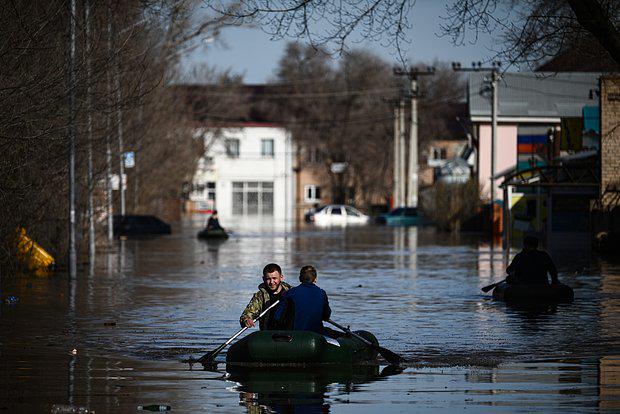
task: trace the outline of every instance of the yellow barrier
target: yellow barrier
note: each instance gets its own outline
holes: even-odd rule
[[[17,254],[20,261],[27,265],[28,270],[38,276],[44,276],[50,273],[55,263],[54,258],[37,243],[28,236],[24,228],[19,228],[18,231]]]

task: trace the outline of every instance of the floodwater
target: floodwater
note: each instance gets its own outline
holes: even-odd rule
[[[62,273],[47,277],[4,277],[2,296],[18,296],[17,304],[2,304],[0,316],[0,412],[47,413],[55,403],[89,407],[99,413],[135,412],[138,405],[155,404],[171,405],[173,412],[269,413],[273,412],[334,413],[451,412],[619,412],[620,400],[620,265],[591,257],[584,259],[568,251],[556,255],[561,280],[575,289],[575,303],[532,309],[514,308],[493,300],[479,288],[501,279],[507,261],[500,249],[492,251],[478,237],[438,235],[432,228],[369,227],[288,230],[248,225],[234,229],[234,235],[226,242],[205,243],[194,238],[202,223],[188,220],[174,227],[172,236],[119,241],[108,251],[99,251],[94,269],[85,268],[73,284]],[[320,369],[227,372],[224,362],[215,371],[191,370],[179,360],[192,355],[196,357],[218,346],[239,329],[238,317],[259,283],[263,265],[271,261],[281,264],[288,281],[294,284],[299,267],[308,263],[318,267],[318,284],[328,292],[335,322],[374,332],[382,345],[409,360],[400,371],[386,365]]]

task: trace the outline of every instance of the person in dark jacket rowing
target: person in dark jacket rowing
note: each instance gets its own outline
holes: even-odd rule
[[[509,276],[506,279],[509,284],[549,285],[548,276],[548,272],[551,276],[551,284],[558,284],[558,273],[553,261],[548,253],[543,251],[538,250],[538,239],[533,236],[525,236],[523,243],[523,249],[514,258],[506,270]]]
[[[294,330],[311,331],[320,334],[324,334],[324,329],[322,321],[327,321],[331,315],[331,311],[326,292],[316,285],[317,274],[316,269],[312,266],[305,266],[301,268],[299,279],[301,284],[291,289],[284,294],[274,313],[274,318],[278,321],[281,328]]]
[[[219,219],[217,210],[214,210],[211,215],[207,222],[206,229],[208,231],[224,231],[219,222]]]

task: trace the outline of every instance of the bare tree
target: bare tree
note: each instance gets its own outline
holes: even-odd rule
[[[364,39],[370,39],[383,42],[387,46],[395,46],[399,52],[401,43],[406,41],[405,31],[410,28],[408,15],[415,1],[409,0],[388,1],[384,0],[352,0],[330,1],[298,0],[246,0],[233,10],[229,7],[225,10],[214,8],[220,14],[236,18],[239,24],[250,22],[261,24],[264,30],[275,38],[291,37],[296,38],[307,38],[315,47],[328,48],[334,47],[331,51],[341,53],[347,50],[346,45],[349,40],[358,41]]]
[[[619,0],[452,0],[447,7],[441,31],[458,44],[467,41],[475,43],[481,33],[489,33],[502,40],[493,58],[501,57],[512,63],[532,65],[564,52],[584,37],[588,37],[607,51],[616,63],[620,63],[620,34],[618,30]],[[403,62],[402,46],[410,41],[405,32],[412,27],[408,15],[415,10],[415,0],[347,0],[343,1],[295,0],[247,0],[234,10],[218,10],[221,14],[236,18],[239,23],[250,21],[260,24],[266,32],[277,38],[284,37],[305,38],[316,47],[328,47],[333,53],[347,51],[347,44],[369,39],[394,48]]]
[[[120,158],[119,150],[136,152],[138,166],[129,176],[130,190],[137,189],[132,209],[138,212],[153,211],[162,199],[180,194],[181,186],[199,153],[190,131],[179,127],[180,111],[171,111],[175,104],[172,92],[167,86],[175,80],[178,60],[194,40],[203,36],[217,36],[219,29],[227,24],[227,18],[222,16],[195,24],[191,18],[195,0],[171,1],[149,0],[92,2],[90,13],[90,42],[85,42],[83,3],[78,0],[78,12],[73,18],[64,0],[36,1],[15,0],[7,4],[0,16],[0,33],[4,40],[0,46],[0,93],[2,105],[0,112],[0,202],[4,209],[0,219],[0,267],[14,268],[16,230],[22,226],[63,264],[67,248],[68,174],[67,164],[69,115],[67,94],[68,38],[69,19],[74,18],[78,29],[76,76],[77,113],[75,118],[77,141],[78,212],[86,212],[87,176],[87,149],[92,143],[97,219],[105,219],[103,186],[106,168],[106,143],[121,131],[126,139],[123,148],[112,147],[114,159]],[[87,105],[87,90],[91,90],[92,105]],[[91,62],[92,70],[87,74],[87,62]],[[92,124],[92,134],[85,133]],[[97,223],[101,231],[104,223]]]
[[[371,53],[355,50],[344,54],[339,61],[333,61],[325,51],[291,42],[279,63],[276,83],[286,91],[266,101],[273,107],[274,116],[291,130],[293,138],[301,149],[299,156],[304,168],[310,168],[322,181],[322,187],[331,189],[332,200],[352,202],[365,206],[388,200],[392,191],[393,104],[406,89],[404,79],[395,77],[389,64]],[[419,139],[422,148],[431,140],[451,138],[454,133],[458,106],[465,103],[464,80],[445,63],[435,62],[436,76],[420,79]],[[332,163],[348,163],[344,173],[332,173]],[[307,162],[308,158],[321,161],[320,167]]]
[[[337,66],[324,51],[294,43],[288,45],[287,50],[280,62],[277,82],[288,87],[289,92],[274,100],[276,112],[291,131],[293,137],[303,153],[313,152],[320,155],[321,166],[314,171],[323,181],[323,186],[331,189],[331,196],[335,201],[352,202],[366,206],[378,200],[386,200],[389,194],[391,148],[392,130],[392,112],[390,104],[383,99],[398,95],[400,86],[391,74],[391,67],[379,58],[366,52],[356,51],[346,53]],[[348,163],[344,173],[335,173],[330,168],[333,163]]]
[[[461,74],[452,70],[451,66],[445,62],[436,61],[431,64],[435,69],[434,76],[420,77],[419,84],[420,95],[419,104],[419,145],[422,149],[427,148],[430,141],[440,139],[456,139],[455,130],[459,135],[464,135],[463,127],[456,118],[463,115],[462,110],[466,103],[466,80]]]
[[[566,52],[572,48],[579,47],[583,51],[595,51],[599,54],[605,50],[617,64],[620,64],[620,34],[617,29],[620,17],[620,2],[616,0],[465,0],[452,3],[447,9],[447,15],[441,27],[443,33],[451,37],[454,43],[461,44],[466,41],[475,42],[480,34],[490,34],[501,40],[494,51],[496,57],[512,63],[533,68],[543,62]]]
[[[426,200],[422,207],[424,211],[425,216],[432,220],[440,229],[450,231],[455,233],[460,231],[463,224],[474,217],[480,205],[479,195],[480,189],[477,180],[471,179],[465,183],[448,183],[438,182],[426,195]]]

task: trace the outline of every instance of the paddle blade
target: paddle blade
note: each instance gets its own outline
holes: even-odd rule
[[[219,349],[217,350],[211,351],[207,353],[198,359],[197,361],[203,364],[208,364],[212,363],[215,358],[219,353]]]
[[[497,283],[496,283],[489,285],[482,288],[480,289],[485,293],[486,293],[490,291],[496,287],[497,285]]]
[[[217,369],[217,364],[214,360],[221,350],[221,348],[219,348],[204,355],[196,361],[202,364],[204,370],[212,371],[216,371]]]
[[[393,365],[397,365],[403,362],[404,362],[404,358],[403,358],[397,354],[387,349],[380,346],[377,347],[377,348],[381,356],[388,362]]]
[[[217,348],[207,353],[197,360],[199,362],[206,366],[212,364],[216,356],[226,347],[227,343],[224,343]]]

